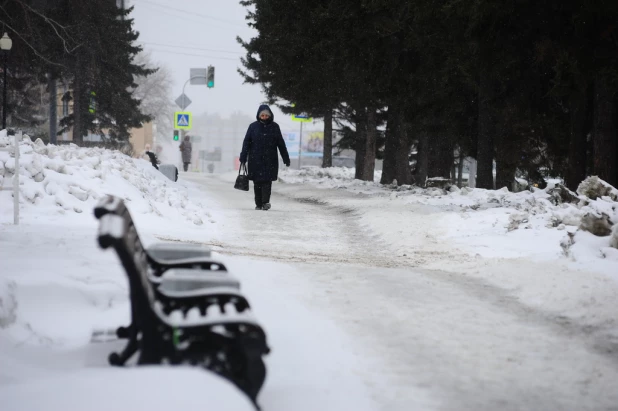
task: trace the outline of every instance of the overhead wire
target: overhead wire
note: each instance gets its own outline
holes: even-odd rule
[[[191,56],[201,57],[219,60],[239,61],[239,58],[231,58],[214,56],[210,56],[202,54],[198,54],[179,52],[168,50],[164,50],[153,48],[152,51],[157,52],[173,54]]]
[[[208,15],[203,14],[194,12],[169,6],[159,3],[148,0],[133,0],[138,3],[142,3],[159,7],[164,9],[171,10],[182,13],[215,21],[239,27],[246,27],[246,25],[241,24],[228,20],[222,19]]]
[[[215,52],[229,54],[242,55],[245,53],[225,50],[219,50],[199,47],[193,46],[187,46],[171,44],[165,44],[153,42],[141,41],[136,41],[139,43],[156,46],[177,48],[193,50],[199,50]]]

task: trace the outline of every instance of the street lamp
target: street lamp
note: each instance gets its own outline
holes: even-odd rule
[[[12,47],[12,41],[6,32],[0,39],[0,49],[2,50],[3,58],[3,115],[2,128],[6,130],[6,123],[7,101],[7,66],[8,54]]]

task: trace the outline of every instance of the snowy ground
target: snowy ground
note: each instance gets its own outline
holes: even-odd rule
[[[553,205],[545,191],[514,193],[474,189],[450,192],[404,187],[397,188],[353,180],[349,169],[284,171],[274,187],[272,211],[254,211],[250,194],[231,189],[235,175],[182,174],[179,183],[170,182],[147,163],[109,151],[23,144],[22,148],[20,226],[13,226],[11,191],[0,192],[0,391],[3,410],[164,409],[180,406],[185,408],[252,409],[232,385],[205,372],[192,369],[113,369],[106,365],[106,356],[118,343],[89,344],[91,329],[127,323],[128,313],[125,276],[113,252],[102,251],[95,246],[96,222],[91,211],[98,198],[107,193],[124,197],[145,242],[168,240],[209,244],[236,275],[267,332],[273,352],[266,358],[269,374],[259,400],[264,410],[424,410],[617,409],[618,325],[614,308],[618,295],[618,250],[609,247],[609,237],[596,237],[576,229],[584,212],[602,210],[618,222],[617,204],[607,198],[591,201],[589,206]],[[14,172],[13,158],[0,152],[0,174]],[[572,232],[575,244],[561,247]]]

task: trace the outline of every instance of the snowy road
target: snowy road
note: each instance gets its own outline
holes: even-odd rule
[[[216,208],[212,210],[223,223],[218,237],[208,243],[225,256],[233,272],[246,271],[241,277],[251,300],[252,290],[268,289],[272,298],[281,293],[292,295],[313,313],[321,315],[348,336],[345,347],[324,346],[323,360],[347,350],[356,361],[354,370],[339,369],[341,379],[332,381],[334,392],[348,380],[360,380],[381,410],[618,410],[618,364],[617,341],[600,330],[525,305],[507,291],[472,276],[407,267],[407,259],[400,259],[360,224],[353,207],[328,207],[313,199],[292,198],[289,194],[300,187],[274,183],[273,208],[267,212],[253,210],[252,194],[233,190],[228,180],[215,177],[184,174],[185,178],[200,184],[210,195]],[[247,272],[262,262],[268,261],[280,270],[265,278],[254,278]],[[277,344],[284,334],[276,331],[272,337],[275,348],[269,363],[270,375],[278,379]],[[268,390],[268,383],[261,397],[265,409],[277,401],[276,393]],[[274,312],[264,317],[267,333],[280,326]],[[259,315],[260,299],[254,302]],[[299,342],[299,349],[312,341]]]

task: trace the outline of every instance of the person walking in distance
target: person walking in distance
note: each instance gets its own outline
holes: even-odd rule
[[[184,169],[185,172],[188,171],[189,164],[191,163],[192,145],[189,134],[188,135],[184,137],[184,141],[180,144],[179,148],[181,152]]]
[[[240,158],[241,167],[248,163],[248,179],[253,181],[254,187],[256,210],[269,210],[271,206],[270,201],[272,182],[277,180],[279,163],[277,152],[277,148],[286,167],[290,167],[290,158],[278,124],[274,122],[274,116],[268,105],[260,105],[256,117],[257,121],[250,124],[243,142]]]

